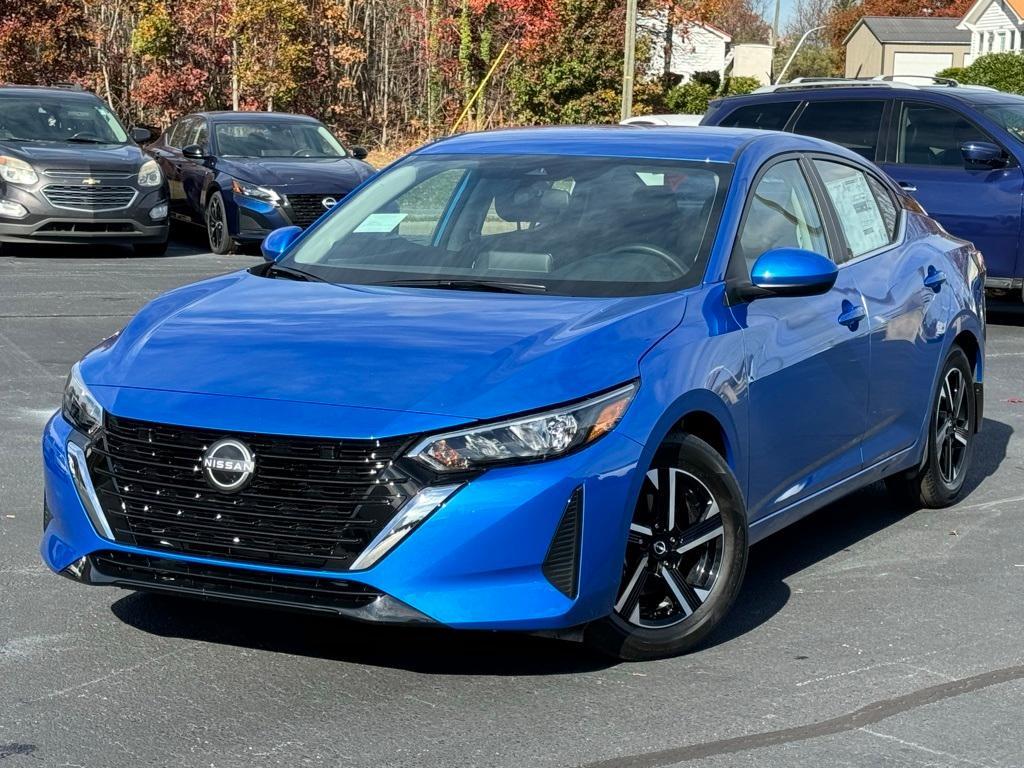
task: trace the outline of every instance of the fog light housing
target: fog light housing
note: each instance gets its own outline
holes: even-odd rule
[[[28,215],[28,211],[22,204],[12,201],[4,200],[0,200],[0,217],[20,219]]]
[[[153,220],[159,220],[167,218],[168,214],[168,204],[165,202],[155,205],[149,212],[149,217]]]

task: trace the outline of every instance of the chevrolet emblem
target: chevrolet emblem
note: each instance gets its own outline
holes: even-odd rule
[[[96,186],[101,184],[101,180],[96,178],[91,177],[87,177],[82,180],[82,185],[92,186]]]

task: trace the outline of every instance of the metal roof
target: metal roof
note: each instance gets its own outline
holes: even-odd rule
[[[962,21],[957,17],[895,17],[865,16],[854,27],[843,43],[847,42],[862,22],[881,43],[958,44],[968,45],[970,41],[970,31],[960,30],[956,26]]]

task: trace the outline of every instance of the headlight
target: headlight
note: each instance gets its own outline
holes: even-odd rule
[[[64,418],[80,431],[90,436],[99,430],[103,422],[103,408],[85,385],[81,377],[80,364],[76,363],[73,367],[66,382],[63,398],[62,411]]]
[[[232,180],[232,189],[235,194],[274,203],[279,203],[281,199],[279,194],[272,189],[235,180]]]
[[[150,159],[143,163],[138,174],[137,182],[140,187],[156,187],[161,185],[163,180],[161,169],[155,160]]]
[[[32,166],[28,163],[20,159],[8,156],[0,155],[0,177],[6,181],[18,184],[30,185],[34,184],[38,181],[38,177]]]
[[[592,442],[613,429],[617,425],[636,392],[637,385],[632,383],[618,389],[563,408],[472,428],[429,437],[414,447],[407,455],[440,472],[466,471],[502,463],[553,458]]]

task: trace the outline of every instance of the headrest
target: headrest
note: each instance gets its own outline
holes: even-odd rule
[[[548,183],[542,180],[531,180],[518,183],[501,192],[495,197],[494,204],[497,215],[505,221],[514,222],[535,221],[543,196],[549,189]]]

